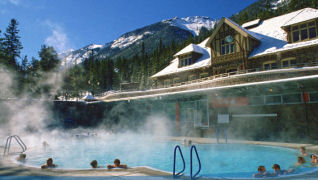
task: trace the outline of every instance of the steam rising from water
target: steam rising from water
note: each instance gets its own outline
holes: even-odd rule
[[[104,114],[104,118],[100,120],[100,125],[92,128],[80,128],[66,129],[63,124],[64,120],[58,119],[52,107],[54,103],[46,97],[41,97],[37,99],[32,98],[27,92],[18,97],[14,97],[12,90],[16,87],[15,74],[8,72],[0,72],[0,87],[1,91],[0,96],[0,140],[0,146],[4,145],[6,136],[13,135],[19,135],[28,147],[42,146],[43,141],[48,142],[50,146],[58,145],[62,140],[71,140],[83,136],[93,136],[104,141],[112,139],[122,143],[124,145],[127,141],[134,142],[141,142],[146,139],[152,139],[158,137],[170,135],[171,129],[169,120],[163,115],[153,115],[145,113],[146,118],[127,113],[126,107],[120,103],[114,106],[111,110]],[[48,79],[44,81],[39,82],[40,85],[48,85],[52,86],[51,92],[56,92],[61,87],[63,74],[51,73],[53,74],[41,74]],[[143,108],[132,106],[130,111],[148,111]]]

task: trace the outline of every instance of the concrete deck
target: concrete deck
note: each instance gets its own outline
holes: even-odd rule
[[[68,170],[64,169],[43,169],[31,167],[22,166],[15,163],[9,160],[9,158],[4,157],[0,156],[0,179],[47,179],[48,176],[50,180],[51,179],[76,179],[80,178],[89,179],[125,179],[129,180],[138,179],[153,179],[164,180],[173,179],[171,173],[163,172],[158,170],[152,169],[145,167],[140,167],[124,169],[117,169],[113,170],[103,169]],[[291,148],[298,148],[302,146],[306,147],[308,152],[311,153],[311,152],[318,153],[318,145],[310,144],[283,143],[277,142],[246,141],[236,140],[229,140],[228,143],[234,143],[253,144],[258,145],[277,146]],[[265,178],[267,179],[271,179],[304,180],[302,179],[311,180],[318,180],[318,171],[307,174],[285,177]],[[178,141],[182,141],[184,138],[191,139],[193,143],[201,144],[202,143],[216,143],[216,139],[210,138],[179,137],[169,137],[168,140]],[[177,179],[190,179],[190,177],[184,176]],[[203,179],[209,179],[213,180],[217,178],[200,178]],[[0,147],[0,152],[3,152],[3,147]]]

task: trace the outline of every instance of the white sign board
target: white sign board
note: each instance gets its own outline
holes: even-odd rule
[[[217,122],[220,124],[224,124],[229,123],[229,114],[218,114]]]

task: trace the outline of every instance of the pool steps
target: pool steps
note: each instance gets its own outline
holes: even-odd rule
[[[27,149],[26,145],[24,143],[18,135],[12,135],[7,138],[4,150],[4,154],[2,155],[6,156],[4,155],[9,155],[9,153],[11,145],[12,139],[15,139],[18,143],[22,149],[23,150],[19,153],[22,153],[26,151]]]
[[[178,178],[176,177],[182,176],[185,169],[185,162],[182,151],[179,145],[176,145],[174,149],[174,153],[173,170],[173,178]],[[197,151],[196,146],[192,145],[190,149],[190,179],[193,180],[194,180],[199,173],[200,173],[201,169],[201,162]],[[176,173],[176,168],[175,170],[176,164],[176,156],[177,150],[178,150],[181,156],[183,163],[183,168],[180,172]],[[199,167],[198,171],[193,175],[193,150],[195,153],[198,161]]]

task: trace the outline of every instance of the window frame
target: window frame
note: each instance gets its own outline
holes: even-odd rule
[[[188,66],[193,64],[193,61],[192,54],[187,54],[189,55],[184,55],[179,58],[180,62],[180,67],[183,67]]]
[[[263,70],[269,70],[278,69],[278,66],[277,65],[278,65],[276,61],[274,60],[270,61],[267,61],[263,62]],[[266,65],[269,64],[270,66],[270,68],[268,69],[265,68],[265,64]],[[276,64],[276,67],[277,68],[273,68],[272,64]]]
[[[295,57],[291,57],[291,58],[282,59],[281,62],[281,68],[290,68],[298,66],[297,65],[297,61]],[[288,66],[284,67],[283,64],[284,62],[288,62]],[[292,61],[296,60],[294,61],[296,61],[295,65],[292,65],[291,62]]]
[[[235,53],[236,49],[235,43],[234,41],[236,40],[234,40],[231,42],[226,42],[225,39],[225,38],[221,40],[220,43],[220,54],[222,55],[226,55]],[[233,52],[232,49],[232,44],[233,46]],[[224,54],[223,51],[223,46],[224,48]],[[228,53],[227,51],[228,49]]]
[[[318,37],[317,26],[315,19],[314,21],[310,21],[291,26],[291,39],[292,43],[300,42],[314,39]],[[310,29],[314,27],[316,36],[314,37],[310,37]],[[303,30],[306,30],[306,38],[304,39],[303,40],[302,33]],[[293,33],[297,33],[297,37],[298,35],[296,42],[294,39],[296,34]],[[303,26],[305,27],[302,27]]]

